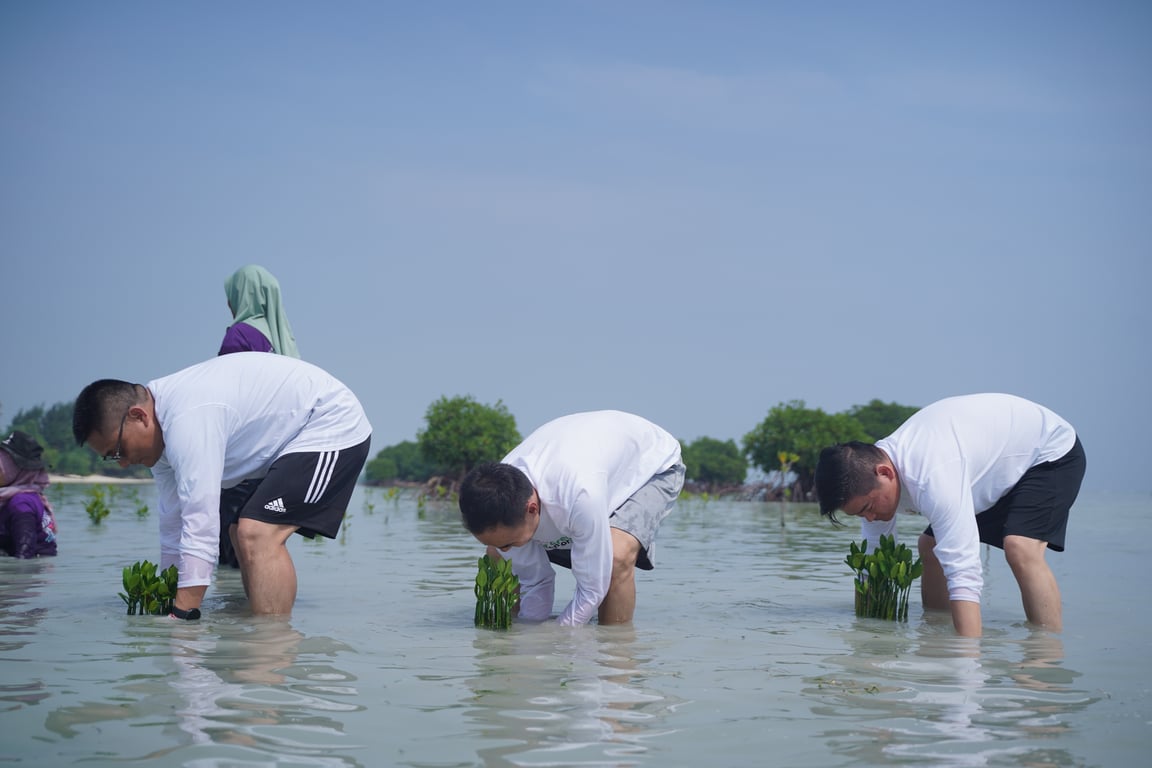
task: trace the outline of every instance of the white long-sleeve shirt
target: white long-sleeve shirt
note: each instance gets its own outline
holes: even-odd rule
[[[1061,458],[1075,445],[1076,433],[1069,423],[1051,410],[1023,398],[1005,394],[977,394],[943,399],[916,412],[891,435],[875,443],[890,457],[902,485],[898,511],[917,512],[931,524],[936,541],[934,551],[946,575],[950,599],[979,602],[983,584],[976,516],[992,507],[1034,466]],[[883,534],[896,535],[896,516],[891,521],[862,522],[862,535],[872,548]]]
[[[371,426],[357,398],[345,385],[315,365],[290,357],[254,352],[243,352],[217,357],[148,383],[164,442],[164,452],[152,470],[157,486],[160,524],[161,568],[177,564],[180,587],[209,584],[219,554],[219,491],[247,479],[263,477],[276,459],[288,453],[340,450],[358,445],[371,435]]]
[[[580,625],[592,620],[611,583],[613,553],[609,515],[652,478],[680,461],[680,445],[676,438],[642,417],[618,411],[595,411],[562,416],[539,427],[502,460],[524,472],[536,490],[541,504],[540,523],[530,543],[513,548],[506,553],[521,584],[520,617],[533,620],[547,619],[553,607],[555,574],[546,552],[550,549],[570,549],[576,593],[558,619],[562,625]]]

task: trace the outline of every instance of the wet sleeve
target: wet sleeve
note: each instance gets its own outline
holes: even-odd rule
[[[178,586],[184,587],[210,584],[219,553],[220,519],[220,489],[227,438],[228,409],[220,406],[205,406],[174,421],[165,431],[165,456],[170,472],[162,488],[159,475],[157,481],[161,502],[162,566],[176,564],[180,575]]]
[[[25,559],[36,558],[38,550],[38,538],[40,527],[40,510],[31,499],[32,494],[21,494],[12,498],[8,505],[8,510],[11,515],[9,525],[9,529],[12,541],[12,548],[13,556]]]
[[[543,547],[535,542],[530,542],[526,546],[512,549],[506,555],[511,560],[513,573],[520,579],[520,601],[518,614],[520,618],[532,621],[543,621],[550,617],[554,600],[555,572]]]
[[[574,626],[589,623],[596,614],[611,585],[613,551],[606,488],[602,494],[599,490],[584,491],[578,496],[570,518],[572,545],[572,570],[576,585],[573,597],[559,618],[559,624],[566,626]]]
[[[927,480],[922,482],[915,496],[915,502],[922,515],[931,525],[936,542],[933,551],[941,565],[946,579],[950,600],[960,600],[979,603],[983,585],[983,571],[980,559],[980,540],[973,497],[966,467],[962,462],[940,468]]]
[[[961,600],[979,603],[983,585],[982,565],[980,559],[980,549],[979,530],[970,501],[966,509],[962,505],[958,508],[949,508],[946,515],[936,511],[939,520],[932,520],[932,526],[936,541],[934,552],[942,567],[947,583],[950,600]]]
[[[161,553],[160,558],[160,569],[164,570],[170,566],[176,566],[179,574],[178,586],[183,587],[210,584],[214,567],[214,563],[186,553],[181,549],[184,529],[179,496],[177,492],[174,472],[169,467],[157,468],[153,471],[156,482],[159,508]]]

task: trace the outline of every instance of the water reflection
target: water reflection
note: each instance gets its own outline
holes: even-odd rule
[[[1057,635],[1021,627],[1022,635],[989,633],[982,639],[955,637],[946,626],[923,625],[915,629],[895,625],[883,627],[880,622],[864,621],[853,631],[841,633],[851,653],[825,660],[843,673],[813,678],[804,693],[818,700],[812,712],[855,723],[853,728],[838,727],[823,734],[832,749],[865,764],[908,760],[923,765],[1013,765],[1046,766],[1074,765],[1080,762],[1064,746],[1072,728],[1069,716],[1096,701],[1087,692],[1070,687],[1080,674],[1064,666],[1063,644]]]
[[[991,559],[986,637],[977,642],[955,637],[948,614],[916,616],[906,626],[854,618],[849,573],[841,560],[855,531],[832,530],[815,513],[795,511],[781,528],[777,508],[710,502],[676,511],[660,535],[668,562],[641,582],[636,627],[517,626],[510,632],[477,631],[471,625],[471,582],[479,553],[451,506],[385,498],[377,492],[370,509],[359,499],[348,545],[296,543],[308,588],[292,621],[251,619],[236,572],[219,573],[208,618],[196,625],[149,617],[126,617],[118,597],[121,567],[155,551],[155,520],[110,517],[103,533],[87,520],[82,494],[57,508],[59,523],[70,531],[68,555],[37,563],[0,558],[0,716],[4,759],[22,765],[122,766],[147,759],[149,766],[336,765],[340,766],[733,765],[1142,765],[1152,716],[1142,664],[1152,650],[1146,604],[1100,585],[1100,572],[1121,583],[1139,583],[1144,560],[1132,532],[1148,521],[1149,505],[1101,508],[1075,556],[1059,559],[1070,629],[1055,636],[1018,624],[1018,588],[1002,558]]]
[[[35,640],[38,626],[46,614],[46,609],[38,604],[40,595],[45,588],[55,564],[47,559],[20,560],[4,558],[0,579],[0,652],[7,661],[20,661],[20,656],[16,653]],[[2,710],[11,710],[34,704],[48,697],[45,682],[37,677],[17,682],[5,675],[6,680],[0,681],[0,702],[4,702]]]
[[[489,745],[476,751],[486,766],[598,765],[627,766],[640,764],[648,751],[645,742],[668,732],[660,729],[673,705],[668,698],[647,685],[645,667],[652,659],[651,648],[638,640],[633,626],[563,628],[546,625],[518,625],[510,632],[478,631],[475,642],[477,674],[466,682],[473,693],[467,713]]]
[[[349,648],[327,637],[306,637],[284,619],[250,618],[199,623],[183,623],[160,617],[144,617],[126,624],[119,661],[137,667],[137,673],[114,684],[110,700],[57,708],[48,715],[46,729],[67,738],[95,724],[123,723],[138,731],[152,729],[165,747],[135,755],[137,759],[177,758],[172,764],[222,765],[250,761],[260,763],[290,755],[293,765],[341,766],[360,765],[353,757],[338,754],[361,747],[346,740],[341,718],[364,707],[355,701],[359,695],[354,678],[330,662]],[[151,659],[155,672],[138,671],[141,659]],[[146,739],[133,738],[133,744],[147,748]],[[128,744],[123,744],[120,756],[128,760]]]

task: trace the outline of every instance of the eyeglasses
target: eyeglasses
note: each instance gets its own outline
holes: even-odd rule
[[[103,459],[106,462],[120,462],[123,458],[121,451],[123,431],[126,418],[130,411],[131,406],[126,410],[122,418],[119,429],[117,443],[113,452],[104,456]]]

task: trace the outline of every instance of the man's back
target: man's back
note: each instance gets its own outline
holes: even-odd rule
[[[156,401],[156,413],[164,436],[165,450],[162,462],[176,466],[191,459],[201,471],[216,455],[221,463],[221,479],[225,486],[249,476],[258,476],[276,457],[285,453],[344,449],[358,444],[368,437],[372,429],[355,395],[337,379],[315,365],[293,358],[256,352],[243,352],[213,358],[147,384]]]

